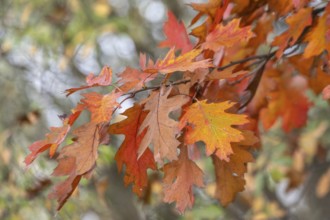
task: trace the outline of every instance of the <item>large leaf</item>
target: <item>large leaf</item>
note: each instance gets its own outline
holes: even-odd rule
[[[244,138],[241,131],[231,126],[247,124],[249,121],[246,115],[234,114],[224,112],[234,106],[235,103],[224,102],[218,103],[207,103],[205,99],[204,101],[199,101],[189,106],[180,121],[180,129],[186,128],[185,137],[185,144],[192,144],[199,141],[203,141],[206,146],[206,154],[210,155],[217,151],[218,157],[222,160],[229,160],[229,156],[233,153],[231,146],[231,142],[241,142]]]

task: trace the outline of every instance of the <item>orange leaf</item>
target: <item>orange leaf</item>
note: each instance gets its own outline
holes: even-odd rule
[[[329,54],[330,52],[330,3],[328,3],[323,15],[319,18],[317,24],[309,33],[306,38],[305,42],[308,42],[308,44],[303,55],[304,58],[307,58],[318,55],[324,51],[325,50],[327,50]]]
[[[277,58],[281,57],[284,51],[287,47],[288,46],[293,46],[296,42],[306,27],[310,26],[312,23],[312,16],[311,18],[312,9],[310,8],[305,8],[300,10],[295,14],[294,14],[286,19],[286,23],[289,25],[288,30],[283,33],[275,38],[272,44],[272,45],[276,46],[280,47],[279,48],[276,53]]]
[[[117,163],[120,172],[124,163],[126,166],[124,181],[126,185],[134,183],[133,190],[137,195],[141,196],[144,189],[148,183],[147,169],[150,168],[154,170],[157,168],[154,159],[153,154],[148,147],[144,152],[139,159],[137,152],[140,145],[141,141],[145,134],[146,130],[143,131],[141,135],[138,135],[139,126],[146,117],[146,112],[143,112],[141,106],[137,104],[130,108],[123,113],[127,118],[124,120],[110,126],[109,131],[112,134],[125,134],[125,140],[124,140],[116,154],[115,159]]]
[[[139,129],[139,135],[147,128],[147,131],[141,142],[138,152],[140,157],[151,143],[153,144],[155,157],[156,161],[160,161],[164,158],[171,160],[177,159],[177,147],[180,143],[175,136],[178,132],[177,128],[178,122],[174,120],[169,117],[169,113],[175,110],[180,109],[182,105],[186,103],[190,99],[185,96],[176,96],[169,98],[168,97],[172,89],[163,87],[159,91],[155,91],[151,93],[150,97],[145,101],[145,105],[144,110],[149,111],[147,116],[141,125]]]
[[[178,21],[172,12],[168,11],[168,20],[164,25],[164,32],[167,38],[167,39],[163,41],[158,45],[161,47],[167,47],[171,48],[174,47],[177,49],[181,49],[183,54],[184,53],[185,53],[191,50],[192,50],[193,47],[190,41],[185,27],[184,24]]]
[[[202,44],[203,49],[209,49],[216,52],[221,50],[225,47],[231,47],[236,44],[240,44],[242,42],[246,42],[251,38],[255,36],[253,32],[251,31],[251,27],[249,26],[241,28],[239,26],[240,20],[238,19],[234,19],[225,26],[221,25],[223,24],[218,24],[212,32],[207,35],[205,43]]]
[[[165,175],[163,180],[164,196],[164,201],[169,203],[176,202],[176,207],[182,214],[187,207],[191,208],[194,202],[194,198],[192,186],[195,185],[199,187],[204,187],[203,178],[203,173],[201,169],[196,165],[196,163],[188,158],[188,151],[186,146],[182,146],[180,152],[178,160],[165,164],[164,169],[164,173]]]
[[[86,108],[91,112],[91,122],[99,123],[104,122],[109,122],[112,116],[113,111],[118,105],[119,104],[115,101],[121,94],[122,93],[118,93],[112,92],[108,94],[104,95],[94,92],[89,92],[91,93],[86,93],[81,95],[85,97],[81,101]]]
[[[232,144],[233,154],[229,156],[229,161],[225,161],[221,160],[216,155],[212,156],[213,163],[215,167],[216,183],[216,188],[215,197],[220,201],[222,205],[227,205],[234,200],[236,194],[239,192],[244,190],[245,181],[244,179],[244,175],[247,171],[247,163],[255,161],[249,150],[258,140],[251,131],[244,131],[243,134],[245,138],[243,142]]]
[[[244,139],[241,131],[231,126],[236,125],[242,125],[249,122],[247,116],[243,115],[226,113],[225,110],[227,110],[235,105],[235,103],[224,102],[218,103],[206,103],[206,99],[195,103],[189,106],[180,121],[179,128],[181,129],[186,128],[185,137],[185,144],[192,144],[199,141],[203,141],[206,146],[206,154],[210,155],[216,151],[218,156],[222,160],[229,160],[229,156],[233,153],[231,146],[231,142],[238,142]]]
[[[77,111],[68,117],[63,120],[63,126],[61,127],[51,127],[50,129],[50,133],[46,134],[46,139],[34,142],[33,144],[29,146],[29,150],[32,152],[26,157],[24,162],[28,165],[32,163],[36,158],[39,154],[48,149],[50,150],[49,153],[50,157],[53,157],[59,145],[64,141],[67,134],[71,128],[71,126],[79,115],[80,115],[81,111]]]
[[[94,76],[94,74],[90,73],[86,78],[86,86],[82,86],[78,88],[73,88],[67,89],[65,92],[68,94],[65,96],[68,96],[77,91],[93,87],[100,86],[108,86],[111,84],[112,80],[112,71],[110,67],[105,66],[102,70],[99,76]]]
[[[270,100],[267,108],[262,109],[260,112],[260,118],[262,122],[265,129],[268,130],[276,121],[280,116],[282,119],[282,127],[284,131],[289,132],[294,128],[298,128],[303,126],[306,122],[307,118],[307,114],[310,104],[305,94],[306,88],[306,82],[302,76],[296,76],[291,79],[287,77],[283,77],[278,85],[279,87],[277,91],[270,92],[269,96]]]
[[[270,10],[275,11],[278,16],[281,16],[285,15],[290,12],[293,8],[294,7],[293,0],[272,0],[268,0],[268,2]],[[297,0],[294,0],[295,1]]]
[[[155,77],[155,75],[153,74],[142,72],[138,70],[127,67],[127,68],[118,76],[122,78],[117,82],[120,84],[120,87],[119,87],[122,92],[127,92],[133,89],[136,90],[141,89],[144,85],[146,83],[154,79]]]
[[[197,58],[196,57],[200,55],[202,51],[201,49],[194,49],[188,52],[177,57],[175,57],[175,48],[172,48],[167,54],[163,60],[159,60],[154,64],[150,59],[148,64],[145,55],[141,55],[140,58],[140,64],[143,71],[147,73],[155,73],[159,72],[163,74],[172,73],[172,72],[181,71],[189,71],[193,72],[195,70],[199,68],[206,68],[211,67],[213,66],[209,59],[200,60],[198,61],[193,61]]]

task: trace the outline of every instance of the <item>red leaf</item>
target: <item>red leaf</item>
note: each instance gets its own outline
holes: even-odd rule
[[[164,32],[167,38],[167,39],[163,41],[158,45],[161,47],[167,47],[171,48],[174,47],[177,49],[181,49],[183,54],[184,53],[185,53],[191,50],[192,50],[193,47],[190,41],[187,33],[184,24],[178,21],[172,12],[168,11],[168,20],[164,25]]]
[[[149,168],[155,170],[157,169],[154,159],[153,154],[148,147],[139,158],[137,153],[142,139],[147,131],[145,130],[138,136],[138,130],[140,125],[145,118],[147,113],[142,111],[142,107],[136,103],[133,107],[125,111],[123,115],[127,117],[126,119],[110,126],[109,131],[112,134],[125,134],[125,140],[124,140],[116,154],[115,159],[117,163],[120,172],[124,163],[126,166],[124,181],[126,185],[133,183],[133,190],[137,195],[141,196],[144,189],[148,183],[147,169]]]

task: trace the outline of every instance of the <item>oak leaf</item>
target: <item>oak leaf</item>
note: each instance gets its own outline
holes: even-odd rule
[[[145,118],[147,113],[142,111],[142,107],[136,103],[134,106],[126,110],[123,114],[127,118],[117,123],[111,125],[108,131],[112,134],[125,134],[125,139],[118,150],[116,154],[115,159],[117,163],[119,171],[121,171],[124,164],[126,165],[124,181],[126,185],[133,183],[133,190],[137,195],[141,196],[144,188],[147,186],[148,182],[147,169],[149,168],[155,170],[157,169],[154,159],[153,154],[148,147],[139,158],[137,153],[142,139],[147,131],[145,130],[138,136],[138,130],[140,125]]]
[[[49,157],[53,157],[57,149],[64,140],[70,130],[72,125],[79,115],[80,115],[81,111],[77,111],[69,116],[63,120],[63,126],[59,127],[51,127],[50,129],[50,133],[46,134],[46,139],[37,141],[33,143],[33,144],[28,147],[31,152],[25,159],[25,164],[28,165],[32,163],[36,158],[39,154],[48,149],[49,149]]]
[[[199,141],[203,141],[206,146],[206,154],[210,155],[217,151],[217,154],[220,159],[228,161],[230,156],[233,152],[231,145],[232,142],[241,142],[244,138],[241,131],[231,126],[236,125],[242,125],[249,122],[247,116],[243,115],[227,113],[226,111],[235,105],[235,103],[226,102],[216,103],[207,103],[205,99],[204,101],[199,101],[189,106],[186,110],[180,121],[179,128],[181,129],[186,128],[185,137],[185,144],[192,144]]]
[[[179,95],[168,98],[172,88],[161,87],[160,91],[156,91],[152,92],[150,96],[145,100],[145,104],[144,111],[148,111],[148,115],[144,120],[139,129],[139,134],[142,134],[145,129],[147,129],[146,133],[142,140],[138,151],[139,157],[144,153],[148,146],[152,143],[154,148],[154,153],[156,161],[160,161],[165,158],[172,160],[177,159],[177,148],[180,143],[175,136],[178,132],[177,128],[178,122],[173,119],[169,117],[170,112],[180,109],[189,99],[188,97]]]
[[[53,173],[54,176],[64,176],[69,175],[69,177],[64,181],[56,185],[53,191],[49,196],[51,198],[56,198],[58,202],[58,211],[64,205],[67,200],[71,195],[77,186],[82,177],[89,178],[96,164],[96,160],[98,157],[98,150],[97,152],[99,146],[105,138],[100,135],[104,135],[104,130],[108,129],[107,123],[99,124],[94,123],[90,122],[82,125],[73,131],[74,139],[73,143],[62,148],[57,159],[58,161],[58,165],[55,169]]]
[[[249,39],[255,36],[253,32],[251,31],[251,27],[249,26],[241,28],[239,27],[240,21],[239,19],[235,19],[231,21],[225,26],[221,25],[223,24],[218,24],[213,31],[208,34],[205,41],[202,46],[205,49],[209,49],[216,52],[221,50],[225,47],[231,47],[236,44],[240,44],[242,42],[248,42]]]
[[[169,203],[176,202],[176,207],[182,214],[187,207],[191,208],[194,202],[193,186],[204,187],[203,178],[203,173],[201,169],[197,166],[195,162],[189,159],[187,146],[182,146],[180,149],[180,154],[177,160],[173,161],[164,165],[164,173],[165,175],[163,181],[164,197],[164,201]]]
[[[118,82],[119,86],[120,84],[119,89],[123,92],[127,92],[134,89],[134,90],[138,90],[142,88],[145,84],[146,83],[154,79],[155,79],[156,75],[154,74],[142,72],[138,70],[127,67],[123,72],[119,74],[120,79],[121,78]]]
[[[307,119],[307,114],[310,104],[305,94],[306,88],[306,81],[303,77],[299,76],[295,76],[291,79],[288,77],[282,77],[280,82],[278,85],[278,89],[269,93],[268,95],[269,101],[267,108],[263,108],[260,112],[260,119],[262,122],[265,129],[267,130],[271,128],[278,118],[282,118],[282,127],[284,131],[288,132],[295,128],[299,128],[305,124]]]
[[[105,66],[102,70],[100,74],[97,76],[96,76],[92,73],[89,74],[86,78],[86,83],[87,85],[76,88],[71,88],[66,90],[65,92],[67,93],[66,95],[68,96],[77,91],[81,90],[98,86],[108,86],[111,84],[112,80],[112,71],[110,67]]]
[[[312,9],[310,8],[305,8],[300,10],[295,14],[286,18],[286,22],[288,25],[288,30],[287,30],[283,33],[275,38],[272,44],[272,45],[276,46],[280,47],[279,48],[276,53],[277,58],[281,57],[284,51],[287,47],[287,46],[291,47],[292,46],[296,43],[300,36],[302,34],[306,27],[310,26],[312,23],[312,15],[311,17]]]
[[[83,98],[84,97],[81,101],[85,108],[86,107],[91,113],[91,122],[100,123],[105,122],[109,122],[112,116],[113,111],[117,106],[118,108],[118,102],[117,104],[116,99],[122,94],[118,92],[112,92],[108,94],[104,95],[100,94],[96,92],[91,92],[89,93],[82,94]]]
[[[330,5],[329,2],[323,14],[319,19],[318,17],[317,25],[314,27],[312,29],[307,36],[305,41],[308,42],[307,46],[303,55],[304,58],[307,58],[318,55],[324,51],[325,50],[327,50],[329,54],[330,52]]]
[[[212,155],[212,158],[215,169],[216,183],[216,188],[215,197],[220,201],[222,205],[226,206],[233,201],[237,193],[244,190],[245,182],[244,175],[247,171],[247,163],[255,161],[253,157],[249,150],[259,140],[249,131],[243,131],[244,140],[238,144],[236,143],[232,144],[233,154],[229,156],[229,161],[224,161],[219,159],[216,155]]]
[[[151,59],[148,63],[145,55],[140,55],[140,64],[143,72],[150,73],[155,73],[159,72],[163,74],[166,74],[178,71],[189,71],[193,72],[195,70],[199,68],[207,68],[213,66],[209,59],[204,59],[196,61],[195,59],[201,54],[202,50],[200,49],[194,49],[177,57],[175,55],[175,48],[171,48],[163,60],[159,59],[155,64]]]
[[[183,50],[180,52],[185,53],[191,50],[192,50],[193,47],[190,41],[185,27],[184,24],[178,21],[172,12],[168,11],[168,20],[164,25],[163,29],[167,39],[163,41],[158,45],[161,47],[170,47],[168,48],[176,47],[174,48],[179,49]]]

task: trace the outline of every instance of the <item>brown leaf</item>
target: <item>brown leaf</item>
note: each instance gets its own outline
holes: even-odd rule
[[[156,91],[152,92],[150,96],[145,100],[145,104],[144,111],[149,111],[147,116],[141,125],[139,129],[139,135],[147,128],[147,131],[141,142],[140,147],[138,151],[139,157],[140,157],[152,142],[154,149],[154,153],[156,161],[160,161],[165,158],[172,160],[177,159],[177,147],[180,143],[175,136],[178,132],[177,126],[178,122],[174,120],[169,117],[169,113],[178,109],[190,99],[186,96],[175,96],[168,98],[172,88],[168,88],[162,87],[160,91]]]
[[[182,214],[187,207],[191,208],[194,202],[193,188],[192,190],[193,185],[200,187],[204,187],[203,178],[203,173],[201,169],[196,165],[196,163],[188,158],[188,151],[186,146],[182,146],[180,152],[181,150],[178,160],[165,164],[164,169],[164,173],[165,175],[163,181],[164,201],[169,203],[176,202],[176,207]]]

